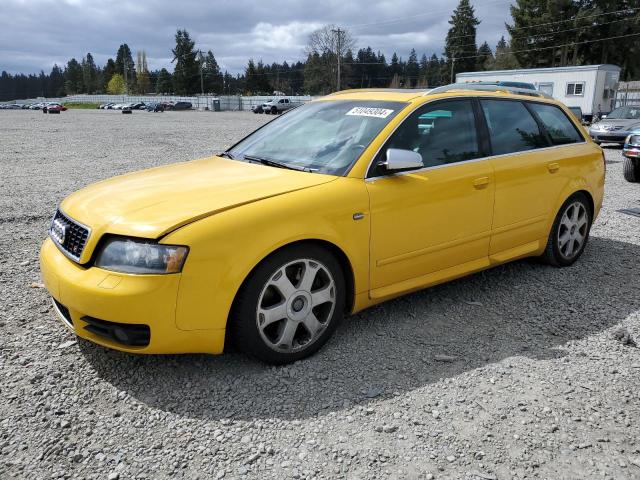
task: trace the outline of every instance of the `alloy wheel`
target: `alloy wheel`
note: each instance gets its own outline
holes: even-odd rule
[[[298,259],[281,266],[269,278],[261,290],[256,311],[256,322],[261,337],[268,347],[279,352],[295,352],[305,349],[318,340],[328,325],[336,305],[336,284],[329,269],[319,261],[311,259]]]
[[[582,202],[576,201],[567,206],[561,219],[558,229],[558,249],[560,253],[565,259],[570,260],[580,252],[587,238],[589,225],[589,218],[587,210]]]

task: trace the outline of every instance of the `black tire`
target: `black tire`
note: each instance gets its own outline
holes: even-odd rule
[[[590,230],[593,219],[593,213],[588,199],[585,194],[578,192],[569,197],[564,203],[557,214],[550,232],[545,250],[540,259],[545,263],[558,267],[564,267],[572,265],[582,254],[588,242]],[[586,216],[586,222],[584,234],[584,239],[577,250],[573,251],[570,255],[565,254],[562,250],[560,237],[566,227],[561,223],[566,212],[577,204],[581,204]]]
[[[246,279],[235,299],[229,319],[228,337],[239,350],[266,363],[277,365],[291,363],[311,355],[320,349],[331,336],[344,316],[346,296],[344,275],[339,263],[331,253],[322,247],[311,244],[301,244],[285,248],[274,253],[261,262]],[[269,344],[263,336],[268,327],[259,328],[258,321],[264,321],[264,317],[258,316],[259,302],[267,290],[267,285],[278,276],[279,270],[290,264],[306,260],[316,262],[330,274],[334,282],[333,297],[335,303],[331,311],[317,314],[318,319],[326,314],[326,320],[321,322],[322,328],[317,330],[317,336],[309,335],[309,345],[304,346],[304,338],[309,332],[301,320],[294,329],[294,338],[303,337],[303,342],[296,345],[291,341],[295,351],[283,351],[275,349],[280,340]],[[291,321],[288,317],[270,324],[278,331],[277,336],[283,339],[285,325]],[[283,297],[277,302],[281,305],[294,305],[290,301],[296,293],[288,301]],[[315,307],[310,303],[308,309],[316,313]]]
[[[625,157],[623,165],[623,174],[626,181],[633,183],[640,183],[640,161]]]
[[[272,108],[271,106],[271,112],[273,115],[277,115],[278,113],[277,107],[273,106]]]

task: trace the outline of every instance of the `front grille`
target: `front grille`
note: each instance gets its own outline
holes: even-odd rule
[[[49,233],[54,242],[73,260],[78,261],[83,251],[90,233],[90,229],[71,219],[58,210],[55,215],[52,222]]]

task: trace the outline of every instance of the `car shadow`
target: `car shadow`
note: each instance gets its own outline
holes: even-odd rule
[[[137,356],[110,350],[85,342],[80,342],[81,350],[88,363],[100,377],[137,400],[155,408],[188,417],[213,420],[222,418],[245,419],[267,418],[300,419],[343,409],[418,388],[510,357],[521,356],[536,360],[562,356],[565,343],[604,331],[640,309],[638,258],[640,246],[593,236],[583,256],[573,267],[560,269],[542,265],[533,260],[515,262],[387,302],[346,319],[326,346],[313,357],[286,367],[266,366],[237,353],[214,356],[203,355]]]

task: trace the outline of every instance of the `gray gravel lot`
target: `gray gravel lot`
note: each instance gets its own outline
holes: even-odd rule
[[[0,478],[148,478],[288,478],[623,479],[640,478],[640,350],[617,341],[614,334],[621,326],[640,341],[640,219],[618,212],[622,208],[640,208],[640,186],[623,181],[620,148],[607,148],[606,202],[583,258],[570,268],[556,269],[526,259],[383,304],[346,320],[326,347],[316,356],[288,367],[266,367],[233,352],[222,356],[131,356],[74,340],[53,315],[46,291],[39,287],[38,250],[58,201],[83,185],[124,172],[205,156],[218,151],[272,117],[247,113],[168,112],[159,115],[137,111],[127,117],[115,111],[69,111],[55,116],[29,111],[1,111],[0,116],[0,294]]]

